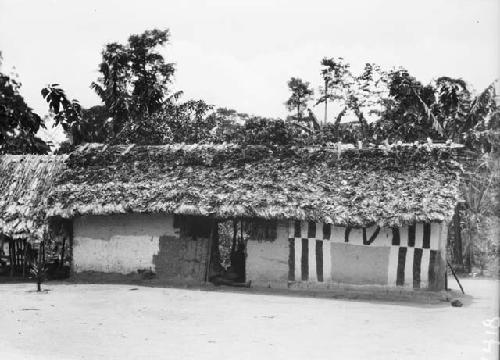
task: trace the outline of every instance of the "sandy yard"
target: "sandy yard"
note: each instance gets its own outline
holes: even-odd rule
[[[464,288],[474,297],[471,303],[461,308],[454,308],[448,303],[437,305],[359,301],[261,294],[241,292],[142,287],[130,285],[103,285],[59,283],[48,283],[44,287],[51,290],[45,293],[33,292],[34,284],[0,284],[0,359],[210,359],[432,359],[496,359],[496,354],[486,352],[489,345],[495,353],[494,340],[498,340],[498,330],[487,326],[482,322],[494,319],[498,315],[497,280],[463,280]]]

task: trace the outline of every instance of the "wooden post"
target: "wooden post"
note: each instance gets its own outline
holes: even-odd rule
[[[243,221],[242,219],[240,222],[241,227],[240,228],[241,243],[243,247],[244,245],[244,256],[242,266],[243,278],[241,279],[243,283],[244,282],[246,281],[246,245],[244,240]]]
[[[10,265],[10,277],[13,277],[14,273],[15,256],[14,254],[15,250],[14,249],[13,239],[11,238],[9,238],[9,247]]]
[[[18,274],[19,272],[20,259],[19,255],[20,251],[19,246],[19,241],[15,240],[14,240],[15,258],[15,274]]]
[[[458,204],[455,208],[455,212],[453,220],[454,234],[454,242],[453,246],[454,262],[455,264],[459,264],[459,269],[463,271],[463,252],[461,232],[460,225],[460,210]]]
[[[74,274],[73,257],[73,232],[73,223],[72,221],[68,223],[67,223],[69,227],[68,226],[68,230],[69,234],[68,233],[69,239],[69,247],[68,252],[69,250],[70,268],[70,276]]]
[[[237,240],[237,220],[235,219],[233,219],[233,238],[232,245],[230,253],[230,259],[232,260],[234,256],[236,250]]]
[[[465,294],[464,290],[461,284],[452,267],[448,261],[447,260],[447,264],[451,271],[460,288],[460,290],[461,290],[463,294]]]
[[[27,250],[28,248],[27,243],[27,239],[23,239],[23,241],[22,241],[24,249],[23,250],[22,268],[22,277],[24,278],[26,277],[26,273],[27,255]]]
[[[207,281],[208,283],[210,274],[210,269],[212,254],[213,239],[215,234],[215,229],[217,224],[215,218],[212,218],[211,230],[209,239],[208,240],[208,258],[206,262],[205,274],[204,278],[206,283]]]
[[[66,241],[66,235],[63,236],[63,237],[61,253],[61,259],[59,265],[59,269],[63,269],[62,268],[64,264],[65,249]]]

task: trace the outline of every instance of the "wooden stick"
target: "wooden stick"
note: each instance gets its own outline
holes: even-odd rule
[[[9,239],[9,246],[10,264],[10,277],[13,277],[14,273],[14,250],[13,239]]]
[[[460,282],[453,269],[448,261],[447,260],[447,265],[448,265],[452,273],[460,288],[463,294],[465,294],[464,290]]]
[[[66,241],[66,235],[63,236],[62,244],[61,255],[61,259],[59,265],[59,269],[62,269],[64,264],[65,251]]]
[[[208,258],[206,262],[205,275],[205,282],[208,282],[211,262],[212,252],[213,240],[215,232],[216,221],[213,217],[212,219],[211,230],[210,238],[209,236],[208,243]]]
[[[26,276],[26,269],[27,255],[27,251],[28,247],[27,244],[27,240],[23,240],[23,242],[22,242],[24,247],[23,251],[22,268],[22,275],[24,279]]]

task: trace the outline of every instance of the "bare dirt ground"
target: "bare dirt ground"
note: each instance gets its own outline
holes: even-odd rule
[[[49,283],[44,286],[49,292],[35,293],[35,284],[0,284],[0,360],[33,359],[225,359],[449,359],[496,359],[498,348],[494,341],[498,339],[498,321],[488,322],[498,316],[498,280],[463,280],[464,289],[473,296],[472,301],[460,308],[451,307],[449,302],[435,305],[360,301],[262,294],[248,292],[216,291],[145,287],[128,285]]]

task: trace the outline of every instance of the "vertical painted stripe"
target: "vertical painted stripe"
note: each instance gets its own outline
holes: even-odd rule
[[[332,230],[331,232],[331,229],[332,225],[330,224],[325,224],[327,223],[323,224],[323,239],[326,240],[330,240]]]
[[[397,276],[396,285],[403,286],[404,284],[405,265],[407,249],[406,247],[400,247],[398,250],[398,257]]]
[[[316,238],[316,223],[311,221],[309,221],[308,224],[308,231],[307,238]]]
[[[397,281],[398,259],[399,247],[395,246],[391,246],[389,251],[388,268],[388,272],[387,285],[394,286],[395,286]]]
[[[430,252],[430,256],[428,272],[428,284],[429,288],[431,288],[436,285],[437,277],[435,267],[436,267],[436,263],[438,260],[438,251],[432,250]]]
[[[430,257],[430,252],[428,249],[424,249],[422,253],[420,277],[421,288],[427,288],[428,286],[428,273]]]
[[[392,230],[392,245],[397,246],[401,245],[400,244],[400,235],[399,228],[395,227],[393,227]]]
[[[348,243],[349,241],[349,235],[351,231],[351,227],[346,227],[345,230],[344,239],[345,243]]]
[[[309,270],[309,242],[307,238],[302,238],[301,240],[302,244],[301,265],[301,278],[304,282],[308,280]]]
[[[422,247],[425,249],[429,249],[430,247],[430,239],[431,227],[430,223],[425,223],[423,229],[423,242]]]
[[[407,250],[405,266],[405,277],[404,284],[405,282],[405,287],[413,287],[413,264],[414,252],[414,248],[408,248]]]
[[[321,240],[316,240],[316,276],[318,281],[323,282],[323,241]]]
[[[294,237],[297,238],[301,238],[301,222],[299,221],[295,221],[294,224]]]
[[[415,248],[414,250],[413,265],[413,288],[417,288],[417,289],[421,287],[421,263],[423,250],[420,248]]]
[[[415,233],[416,229],[415,228],[415,224],[411,225],[410,225],[408,229],[408,247],[414,247],[415,245]]]
[[[323,275],[323,279],[325,282],[332,279],[331,270],[331,261],[332,257],[331,252],[331,242],[329,241],[324,241],[323,244],[323,270],[324,268]]]
[[[293,238],[289,238],[289,261],[288,266],[289,264],[288,280],[293,281],[295,280],[295,239]]]
[[[302,239],[300,238],[295,238],[294,241],[295,262],[295,281],[300,281],[301,279],[301,270],[302,262],[301,264],[302,252]]]
[[[309,246],[308,247],[309,269],[308,273],[309,277],[309,281],[317,281],[316,270],[316,239],[314,238],[309,238],[308,241]]]
[[[415,243],[414,247],[417,248],[422,248],[423,246],[423,223],[417,223],[415,227],[416,228],[415,235]]]

